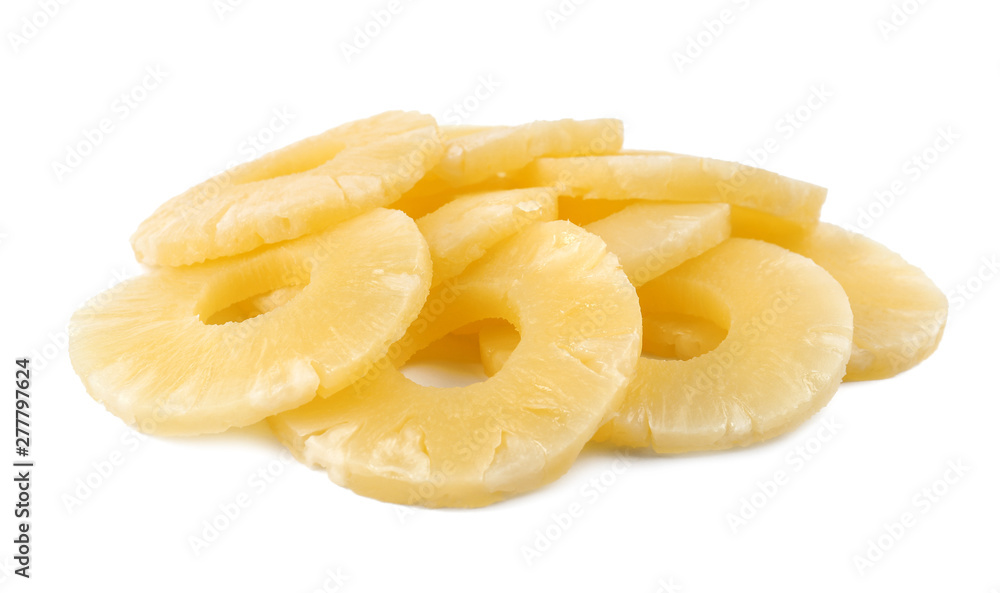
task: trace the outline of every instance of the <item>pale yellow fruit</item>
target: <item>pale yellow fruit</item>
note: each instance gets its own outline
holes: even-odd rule
[[[716,349],[690,360],[672,361],[641,357],[635,377],[618,412],[598,433],[594,439],[628,447],[649,447],[662,454],[732,448],[768,439],[794,428],[826,404],[838,388],[850,357],[853,319],[846,293],[832,276],[810,260],[769,243],[744,239],[731,239],[645,285],[639,292],[644,314],[682,313],[707,319],[729,331]]]
[[[520,182],[532,186],[552,186],[563,192],[587,199],[702,202],[721,202],[755,211],[758,217],[776,218],[788,224],[808,228],[817,222],[826,194],[825,188],[738,163],[671,153],[634,153],[628,154],[538,159],[518,175]]]
[[[727,334],[726,330],[706,319],[686,314],[669,312],[643,312],[643,354],[669,359],[687,360],[704,354],[718,347]]]
[[[454,199],[437,210],[417,220],[417,225],[428,241],[434,268],[433,286],[460,274],[468,265],[482,257],[488,249],[534,222],[555,220],[557,213],[557,203],[555,191],[547,187],[522,189],[464,195]]]
[[[500,373],[483,382],[457,388],[422,387],[405,378],[396,368],[412,348],[404,344],[372,374],[340,393],[269,420],[281,440],[306,463],[324,467],[334,481],[367,496],[396,503],[464,507],[482,506],[515,494],[535,489],[564,473],[597,428],[617,406],[636,365],[641,343],[641,320],[635,291],[601,239],[565,221],[535,224],[500,245],[452,281],[433,290],[422,313],[402,341],[420,346],[480,318],[499,317],[508,319],[520,326],[522,341]]]
[[[845,380],[865,380],[887,378],[909,369],[928,357],[937,347],[943,334],[947,318],[948,300],[941,290],[918,268],[908,263],[900,256],[877,242],[832,224],[820,223],[815,229],[803,234],[769,233],[761,237],[810,258],[830,273],[844,287],[854,313],[854,346]],[[743,236],[761,235],[759,229],[736,223],[733,231]]]
[[[507,174],[520,170],[539,157],[613,154],[621,148],[624,133],[622,121],[614,119],[575,120],[565,119],[556,121],[539,121],[516,126],[442,126],[441,131],[445,139],[444,157],[403,199],[411,207],[423,197],[445,194],[451,190],[493,180],[499,175]]]
[[[728,332],[708,320],[690,315],[668,312],[648,313],[643,311],[643,356],[670,359],[687,360],[716,349]],[[520,340],[516,329],[508,323],[498,320],[489,320],[477,327],[479,335],[477,360],[480,361],[487,376],[492,376],[501,369]],[[458,358],[458,348],[441,348],[434,350],[438,358],[453,359]],[[458,345],[457,341],[448,339],[448,345]],[[462,348],[468,347],[463,341]]]
[[[419,219],[417,224],[428,243],[433,263],[433,287],[459,274],[470,264],[484,255],[489,248],[534,222],[554,220],[557,214],[556,194],[549,188],[528,188],[523,189],[464,195],[446,204],[436,211]],[[291,286],[239,302],[219,313],[211,322],[238,321],[253,317],[281,305],[291,299],[301,287]]]
[[[326,231],[242,255],[184,268],[164,268],[127,281],[92,299],[71,319],[69,352],[74,368],[92,396],[121,418],[145,432],[163,434],[193,434],[219,432],[233,426],[244,426],[306,403],[318,394],[340,390],[367,372],[416,318],[428,293],[431,276],[429,251],[414,222],[400,211],[376,209]],[[202,321],[228,305],[277,288],[304,283],[304,288],[284,305],[247,321],[212,325]]]
[[[723,204],[639,203],[630,205],[605,218],[587,225],[584,229],[601,237],[611,251],[617,255],[625,273],[636,288],[726,240],[730,236],[729,205]],[[650,337],[644,335],[644,345],[649,345],[648,349],[660,355],[680,345],[682,354],[717,343],[716,334],[707,323],[692,323],[685,326],[683,317],[674,317],[672,328],[667,328],[665,320],[660,323],[661,331],[652,333],[657,341],[650,345]],[[500,368],[518,342],[517,332],[509,325],[501,323],[485,327],[480,333],[481,356],[487,374],[492,375]]]
[[[393,203],[440,161],[444,148],[433,117],[411,112],[391,112],[348,124],[296,143],[239,166],[194,187],[166,202],[140,225],[131,240],[138,261],[156,265],[179,266],[247,252],[262,245],[293,239],[322,229],[376,207]]]
[[[730,236],[729,205],[722,204],[638,203],[627,207],[620,211],[586,226],[586,230],[599,236],[608,244],[608,249],[617,255],[629,279],[637,287],[717,245]]]

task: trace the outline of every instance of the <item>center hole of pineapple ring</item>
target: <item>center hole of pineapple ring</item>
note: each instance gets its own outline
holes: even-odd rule
[[[662,294],[653,294],[639,290],[643,324],[643,357],[664,360],[688,360],[708,353],[717,348],[727,336],[730,329],[731,319],[729,307],[722,296],[703,288],[688,287],[687,291],[672,291],[668,299],[664,299]]]
[[[488,376],[480,356],[479,339],[479,332],[484,322],[475,322],[444,336],[414,354],[400,369],[403,375],[415,383],[426,387],[447,388],[464,387],[487,380]]]
[[[222,273],[204,293],[197,307],[201,321],[209,326],[245,321],[281,307],[296,297],[310,281],[309,269],[303,265],[296,265],[285,258],[277,257],[254,260],[254,266],[245,266]]]

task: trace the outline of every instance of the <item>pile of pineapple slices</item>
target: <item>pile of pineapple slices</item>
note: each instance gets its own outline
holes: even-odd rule
[[[826,404],[843,381],[887,378],[916,365],[936,349],[947,317],[947,299],[921,271],[876,242],[819,220],[826,189],[741,164],[664,152],[622,150],[624,128],[616,119],[550,121],[510,127],[440,126],[427,114],[391,112],[341,126],[239,166],[169,200],[141,224],[131,239],[136,258],[153,269],[89,301],[71,320],[70,357],[88,392],[114,414],[145,433],[175,435],[213,433],[266,420],[278,439],[302,462],[325,469],[333,481],[364,495],[395,503],[460,507],[482,506],[541,486],[563,474],[590,440],[666,454],[742,447],[790,431]],[[416,356],[481,361],[489,379],[463,387],[441,388],[416,385],[399,370]]]

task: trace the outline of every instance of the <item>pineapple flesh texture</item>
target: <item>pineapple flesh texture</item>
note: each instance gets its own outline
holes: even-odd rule
[[[163,268],[125,282],[94,298],[74,315],[70,324],[70,358],[89,393],[112,413],[146,433],[181,435],[212,433],[255,423],[276,413],[303,405],[318,395],[338,391],[366,373],[405,332],[422,307],[430,288],[431,270],[429,250],[414,221],[399,211],[376,209],[323,232],[237,256],[185,268]],[[212,325],[202,321],[227,305],[276,288],[299,284],[305,287],[282,306],[249,320]]]
[[[516,126],[441,126],[441,133],[444,139],[444,155],[439,163],[403,197],[402,202],[411,208],[418,209],[420,203],[425,197],[445,195],[456,188],[495,181],[498,175],[506,175],[522,169],[538,157],[554,157],[613,154],[621,148],[624,137],[623,123],[618,119],[538,121]]]
[[[943,334],[947,319],[948,303],[946,296],[921,270],[876,241],[831,224],[822,223],[807,233],[762,233],[761,229],[734,222],[734,233],[741,236],[765,239],[811,259],[825,269],[842,285],[848,296],[854,313],[854,345],[845,380],[853,381],[888,378],[913,367],[928,357],[937,347]]]
[[[594,438],[619,446],[649,448],[659,453],[682,453],[744,446],[788,432],[828,403],[842,380],[851,351],[853,320],[847,296],[837,281],[813,261],[774,245],[748,239],[732,239],[654,280],[639,290],[643,311],[653,315],[665,312],[682,313],[708,319],[729,331],[716,349],[690,360],[672,361],[642,358],[621,408]]]
[[[423,311],[396,349],[368,376],[340,393],[270,419],[274,432],[303,462],[325,468],[332,480],[359,493],[385,501],[439,507],[478,507],[542,486],[564,473],[596,430],[617,407],[634,370],[641,346],[641,320],[636,292],[601,239],[563,220],[533,225],[498,246],[449,283],[432,290]],[[459,388],[422,387],[404,377],[396,368],[413,352],[456,329],[483,318],[506,318],[520,328],[522,340],[501,372],[483,382]]]
[[[432,286],[436,286],[459,274],[470,264],[481,257],[494,245],[536,222],[554,220],[557,215],[557,202],[555,192],[549,188],[530,188],[507,191],[489,192],[461,196],[418,220],[417,225],[427,241],[431,254],[433,270]],[[218,314],[218,320],[243,320],[268,311],[288,301],[300,290],[300,285],[278,289],[268,294],[258,295],[235,304]]]
[[[585,226],[586,230],[600,236],[606,243],[609,250],[617,255],[624,271],[634,285],[638,287],[726,240],[730,236],[729,205],[723,204],[640,203],[630,205],[612,215]],[[650,350],[658,354],[679,348],[683,354],[703,348],[708,349],[718,343],[718,328],[706,321],[698,321],[686,316],[674,316],[669,319],[673,327],[667,328],[665,319],[660,322],[661,331],[652,334],[658,341]],[[486,373],[491,376],[500,369],[516,345],[519,339],[515,330],[507,324],[497,323],[486,327],[480,334],[480,351]],[[651,337],[644,335],[644,344],[649,344]],[[648,325],[644,315],[644,327]]]
[[[278,150],[205,181],[166,202],[141,224],[132,237],[132,247],[139,262],[153,265],[180,266],[247,252],[264,245],[292,239],[320,230],[364,212],[396,201],[442,159],[443,145],[433,117],[413,112],[389,112],[366,119],[349,123]]]
[[[555,191],[549,188],[529,188],[460,196],[437,210],[417,220],[418,227],[427,239],[432,258],[434,271],[432,286],[435,286],[461,273],[468,265],[482,257],[490,247],[535,222],[555,220],[557,213],[557,201]]]
[[[671,153],[648,153],[632,152],[627,154],[538,159],[518,174],[518,182],[532,186],[553,186],[562,193],[568,193],[586,200],[628,200],[726,203],[739,208],[738,216],[751,216],[760,224],[778,227],[809,228],[816,224],[826,196],[825,188],[738,163]]]

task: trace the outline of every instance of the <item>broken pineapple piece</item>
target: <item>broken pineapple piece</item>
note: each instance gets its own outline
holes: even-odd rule
[[[599,236],[608,244],[608,249],[617,255],[627,276],[637,288],[687,260],[717,245],[730,236],[729,206],[725,204],[640,203],[629,206],[622,210],[586,226],[586,230]]]
[[[627,154],[538,159],[518,174],[519,181],[529,186],[552,186],[562,193],[568,193],[585,199],[702,202],[720,202],[752,210],[759,219],[780,219],[770,223],[778,226],[783,222],[803,229],[816,225],[826,194],[825,188],[738,163],[670,153],[633,152]]]
[[[942,337],[947,318],[948,299],[923,272],[880,243],[832,224],[822,223],[807,233],[793,234],[770,233],[760,237],[811,259],[829,272],[844,287],[854,313],[854,345],[845,380],[867,380],[891,377],[918,364],[935,350]],[[733,231],[742,236],[754,236],[760,233],[758,229],[735,222]]]
[[[418,227],[427,239],[432,258],[434,271],[432,286],[436,285],[461,273],[469,264],[482,257],[490,247],[535,222],[555,220],[557,213],[557,202],[554,190],[547,188],[529,188],[459,196],[437,210],[417,220]]]
[[[732,239],[654,280],[638,291],[644,314],[682,313],[708,319],[729,331],[716,349],[690,360],[672,361],[641,357],[635,378],[618,413],[596,434],[595,439],[629,447],[650,447],[658,453],[681,453],[743,446],[777,436],[797,426],[827,403],[841,383],[851,351],[853,323],[850,305],[843,289],[832,276],[809,259],[768,243],[744,239]]]
[[[402,212],[377,209],[320,233],[245,254],[185,268],[164,268],[127,281],[98,296],[75,313],[71,321],[69,351],[72,363],[91,395],[113,413],[146,433],[185,435],[219,432],[233,426],[244,426],[308,402],[318,394],[340,390],[365,373],[405,331],[420,311],[429,289],[431,270],[429,250],[415,223]],[[202,321],[232,303],[285,285],[305,284],[301,291],[284,305],[247,321],[210,325]]]
[[[269,419],[276,434],[302,461],[326,468],[332,480],[361,494],[390,502],[431,506],[477,507],[542,486],[565,472],[597,428],[616,407],[633,372],[641,345],[641,320],[635,291],[601,239],[565,221],[534,224],[497,247],[451,282],[433,289],[422,314],[401,341],[416,344],[401,351],[416,350],[453,330],[481,318],[506,317],[521,328],[522,341],[501,372],[483,382],[456,388],[426,388],[410,381],[395,368],[408,356],[401,353],[380,363],[372,373],[341,393]]]
[[[315,232],[373,208],[393,203],[442,158],[443,146],[433,117],[413,112],[390,112],[344,125],[296,143],[239,166],[198,185],[166,202],[139,226],[131,241],[138,261],[153,265],[180,266],[247,252],[262,245],[288,240]]]

